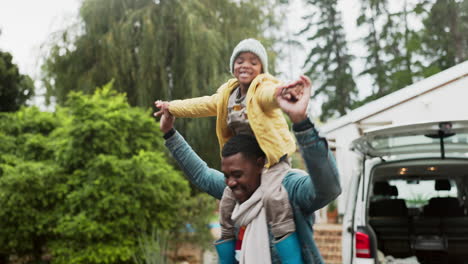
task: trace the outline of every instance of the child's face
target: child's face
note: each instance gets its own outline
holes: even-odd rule
[[[262,72],[262,65],[260,59],[254,54],[250,52],[243,52],[238,55],[234,62],[234,75],[237,79],[241,85],[250,85],[254,78]]]

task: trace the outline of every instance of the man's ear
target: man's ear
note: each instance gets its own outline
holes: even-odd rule
[[[265,157],[259,157],[258,159],[257,157],[256,165],[259,167],[263,168],[265,164]]]

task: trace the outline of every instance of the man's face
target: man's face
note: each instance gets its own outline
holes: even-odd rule
[[[261,181],[261,175],[264,165],[264,158],[259,158],[258,160],[246,159],[242,153],[238,153],[227,157],[223,157],[221,163],[221,168],[225,176],[225,180],[228,187],[230,187],[235,198],[240,203],[242,203],[249,199],[250,197],[260,185]]]
[[[248,86],[252,82],[254,78],[262,72],[262,65],[260,59],[254,53],[248,52],[243,52],[238,55],[234,62],[234,75],[241,85],[245,85]]]

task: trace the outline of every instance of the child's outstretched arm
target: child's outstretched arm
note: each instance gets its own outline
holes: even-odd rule
[[[260,104],[265,111],[270,111],[279,108],[278,98],[282,98],[289,101],[297,101],[301,97],[304,92],[304,88],[307,84],[308,80],[305,76],[301,76],[299,79],[286,84],[280,84],[276,82],[267,81],[261,84],[258,88],[257,97]],[[310,81],[308,84],[310,85]]]
[[[188,99],[183,100],[165,101],[158,100],[154,103],[156,107],[161,109],[154,114],[156,117],[160,117],[163,114],[164,110],[168,110],[170,113],[176,117],[187,117],[191,118],[196,117],[201,117],[216,116],[217,112],[217,106],[219,95],[218,93],[210,96],[206,96]]]

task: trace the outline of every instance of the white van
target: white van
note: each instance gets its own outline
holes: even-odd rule
[[[352,149],[362,155],[360,172],[352,177],[346,202],[346,210],[343,220],[342,253],[343,263],[412,263],[433,264],[437,263],[468,264],[468,120],[460,121],[436,122],[386,127],[365,132],[363,136],[352,142]]]

